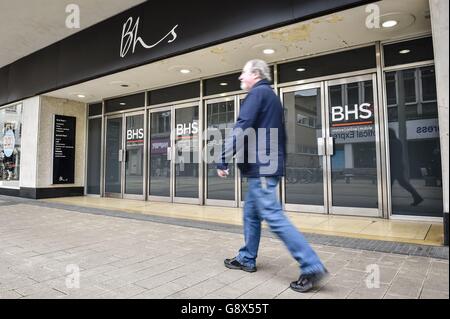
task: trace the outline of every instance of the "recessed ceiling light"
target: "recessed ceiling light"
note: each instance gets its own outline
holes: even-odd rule
[[[229,84],[226,82],[222,82],[221,81],[220,86],[226,86]]]
[[[402,54],[406,54],[410,53],[410,50],[408,49],[402,49],[404,50],[400,50],[399,53]]]
[[[264,49],[263,52],[263,53],[267,55],[270,55],[276,52],[275,51],[274,49],[266,48],[268,49]]]
[[[82,94],[77,94],[77,97],[80,98],[85,98],[86,96]]]
[[[297,68],[296,71],[301,72],[303,72],[307,70],[304,68]]]
[[[125,106],[127,104],[125,102],[121,102],[119,103],[121,106]]]
[[[127,84],[122,84],[119,86],[124,87],[129,87],[129,85]]]
[[[182,69],[178,71],[181,73],[184,74],[189,74],[191,71],[188,69]]]
[[[397,25],[398,23],[398,21],[394,20],[388,20],[382,23],[382,25],[383,28],[391,28]]]

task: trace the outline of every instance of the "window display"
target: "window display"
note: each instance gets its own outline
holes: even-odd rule
[[[16,105],[8,106],[0,109],[0,185],[7,186],[19,186],[20,168],[21,138],[21,123],[22,107],[21,103]]]

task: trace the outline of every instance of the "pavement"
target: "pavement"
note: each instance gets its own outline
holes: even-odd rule
[[[65,207],[37,201],[16,201],[2,195],[0,199],[0,299],[72,299],[101,298],[164,299],[392,299],[449,299],[449,278],[448,247],[439,247],[440,254],[417,254],[418,248],[386,251],[373,244],[365,249],[352,248],[341,243],[349,242],[344,238],[339,241],[332,237],[307,237],[331,274],[313,290],[303,294],[292,291],[288,284],[299,276],[298,266],[280,240],[266,233],[262,236],[257,264],[258,272],[252,273],[228,269],[223,266],[224,258],[233,257],[242,244],[244,236],[235,228],[213,227],[200,223],[185,224],[168,219],[144,219],[132,214],[115,214],[87,208]],[[351,239],[350,247],[359,247],[356,239]]]

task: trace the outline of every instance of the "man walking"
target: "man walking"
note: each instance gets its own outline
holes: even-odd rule
[[[261,232],[261,223],[264,219],[272,230],[284,243],[291,254],[299,263],[301,274],[298,280],[289,285],[294,291],[305,292],[311,289],[327,272],[319,258],[300,232],[295,228],[285,215],[277,198],[277,186],[284,173],[285,149],[285,134],[283,108],[279,99],[275,94],[270,86],[271,75],[268,65],[263,60],[250,60],[245,65],[239,79],[243,90],[249,91],[243,103],[229,143],[227,142],[220,162],[217,166],[217,172],[220,177],[226,177],[228,173],[227,157],[236,153],[245,155],[243,161],[238,159],[238,165],[242,176],[248,178],[248,191],[245,197],[244,216],[244,233],[245,243],[236,257],[224,261],[226,267],[251,272],[256,272],[256,262]],[[247,143],[239,143],[248,131],[253,131],[257,142],[253,141],[249,137]]]

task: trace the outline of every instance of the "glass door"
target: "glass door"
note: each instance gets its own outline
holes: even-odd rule
[[[321,82],[280,89],[285,111],[285,121],[287,137],[286,160],[286,168],[282,192],[283,203],[287,210],[302,212],[380,217],[382,213],[381,208],[381,177],[379,139],[379,130],[377,116],[378,109],[376,95],[375,74]]]
[[[202,186],[200,182],[203,175],[201,171],[201,134],[199,104],[194,103],[172,106],[150,110],[149,117],[150,127],[149,175],[148,200],[201,204]]]
[[[125,115],[124,119],[125,121],[126,135],[124,141],[124,159],[123,163],[124,177],[124,198],[144,199],[144,185],[145,167],[144,162],[145,156],[145,120],[144,113],[140,112],[141,113],[133,113]]]
[[[107,117],[106,121],[105,152],[105,173],[104,194],[108,197],[144,199],[145,153],[145,133],[144,112],[124,114]]]
[[[286,165],[283,190],[282,194],[286,210],[320,213],[327,213],[327,190],[324,169],[326,165],[326,159],[324,155],[325,136],[324,115],[322,111],[324,107],[323,94],[323,83],[315,83],[284,89],[281,92],[284,107],[285,123],[287,136],[286,151]]]
[[[201,185],[200,181],[203,174],[201,174],[201,122],[198,102],[197,104],[178,105],[173,108],[174,126],[174,136],[173,163],[172,167],[173,171],[173,201],[177,202],[201,204]]]
[[[170,202],[172,201],[172,160],[172,137],[171,133],[172,123],[172,111],[170,107],[150,111],[149,119],[150,127],[149,176],[149,200],[165,201]]]
[[[235,120],[236,97],[231,97],[209,100],[206,103],[206,137],[205,160],[206,158],[205,173],[206,178],[205,187],[205,203],[208,205],[216,205],[237,207],[237,179],[235,161],[229,164],[229,174],[226,178],[222,178],[217,175],[217,163],[221,160],[220,157],[224,148],[225,141],[232,132]]]
[[[104,192],[105,196],[110,197],[115,197],[122,198],[122,177],[123,143],[122,139],[123,129],[123,115],[118,115],[120,116],[107,117],[106,124],[105,149],[105,172],[104,177],[105,181]]]
[[[329,159],[327,164],[329,203],[329,213],[334,214],[342,214],[372,216],[376,217],[381,216],[381,177],[378,122],[377,118],[378,110],[375,85],[376,81],[375,74],[330,81],[326,82],[327,120],[327,132],[326,151]]]

